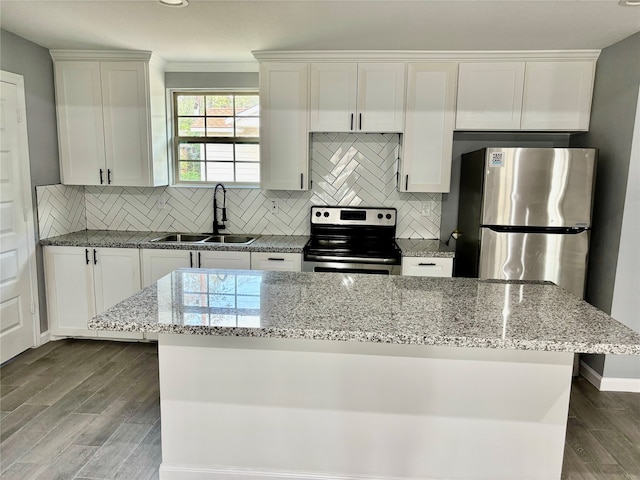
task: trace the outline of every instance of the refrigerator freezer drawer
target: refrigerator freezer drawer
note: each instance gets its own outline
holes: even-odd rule
[[[551,281],[582,298],[584,293],[589,242],[589,230],[574,234],[496,232],[488,228],[482,228],[479,268],[479,277],[483,279],[530,280],[540,280]]]

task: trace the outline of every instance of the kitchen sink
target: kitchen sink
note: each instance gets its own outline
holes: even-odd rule
[[[216,243],[239,244],[247,245],[253,242],[256,238],[255,236],[237,235],[217,235],[207,234],[185,233],[178,233],[174,234],[168,234],[150,241],[154,243]]]

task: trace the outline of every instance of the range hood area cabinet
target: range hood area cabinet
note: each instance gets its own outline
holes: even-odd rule
[[[588,131],[589,125],[596,57],[591,54],[589,59],[563,59],[523,61],[461,62],[459,68],[456,129],[483,131]]]
[[[405,86],[405,64],[397,62],[393,63],[346,63],[342,62],[334,63],[310,63],[310,132],[398,133],[403,131]]]
[[[163,65],[149,51],[87,51],[51,50],[51,55],[54,61],[56,104],[61,174],[61,183],[69,185],[158,186],[169,184],[168,169],[165,94]]]

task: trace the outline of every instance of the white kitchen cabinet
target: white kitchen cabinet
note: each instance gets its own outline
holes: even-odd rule
[[[262,252],[251,252],[251,270],[258,270],[281,271],[286,271],[301,272],[302,253],[284,253]]]
[[[589,126],[592,95],[595,70],[595,61],[535,61],[526,63],[521,130],[588,130]]]
[[[159,249],[141,249],[142,279],[143,286],[148,286],[175,270],[181,268],[212,268],[235,269],[249,269],[251,264],[250,252],[203,250],[181,250]]]
[[[263,62],[260,66],[260,115],[261,129],[260,140],[261,188],[273,190],[307,190],[309,186],[308,76],[308,63]]]
[[[408,63],[407,74],[407,98],[405,114],[405,128],[402,143],[399,183],[399,190],[403,192],[449,192],[450,186],[453,137],[455,122],[455,99],[457,80],[457,62],[435,63]]]
[[[141,332],[98,332],[87,329],[87,323],[91,318],[139,291],[141,287],[140,274],[140,259],[138,249],[47,246],[44,250],[47,301],[51,332],[55,336],[75,336],[138,339],[144,338]]]
[[[386,63],[310,63],[310,132],[403,132],[405,66],[404,62]]]
[[[525,61],[511,62],[496,61],[494,62],[460,63],[458,83],[456,128],[460,130],[520,130],[520,125],[524,80]]]
[[[415,257],[402,257],[402,263],[401,274],[405,276],[447,277],[452,277],[453,267],[453,258]]]
[[[54,61],[56,105],[61,173],[61,183],[75,185],[150,186],[168,185],[167,141],[164,87],[164,76],[161,66],[151,59],[151,52],[117,52],[53,50],[51,54]]]

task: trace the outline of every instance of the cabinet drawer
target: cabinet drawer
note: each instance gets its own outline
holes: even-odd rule
[[[451,277],[453,268],[453,259],[451,258],[414,257],[402,257],[402,275],[409,276],[449,277]]]
[[[298,272],[301,271],[301,263],[302,255],[297,253],[282,253],[260,252],[251,252],[251,270],[294,271]]]

